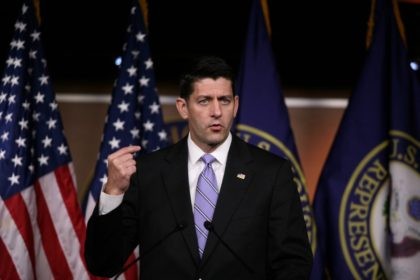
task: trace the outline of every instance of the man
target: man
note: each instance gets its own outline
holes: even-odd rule
[[[177,109],[182,118],[188,121],[189,135],[173,146],[142,156],[135,162],[132,155],[141,148],[137,146],[123,148],[108,156],[108,180],[104,187],[99,204],[89,220],[85,252],[88,268],[94,274],[110,277],[122,271],[122,265],[135,247],[140,244],[140,265],[141,279],[218,279],[307,279],[311,270],[312,256],[297,190],[292,180],[291,166],[286,160],[244,142],[229,132],[238,109],[239,99],[234,93],[233,76],[231,69],[222,59],[215,57],[205,57],[197,62],[190,73],[183,77],[180,87],[180,96],[176,102]]]

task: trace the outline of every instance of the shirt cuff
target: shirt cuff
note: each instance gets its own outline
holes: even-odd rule
[[[102,191],[100,194],[99,205],[99,215],[104,215],[110,212],[116,208],[121,204],[123,199],[124,193],[119,195],[111,195],[106,193]]]

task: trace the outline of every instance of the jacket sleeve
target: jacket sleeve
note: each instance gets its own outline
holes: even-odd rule
[[[279,169],[274,188],[270,207],[268,257],[270,264],[270,275],[269,279],[308,279],[312,268],[312,253],[308,238],[298,191],[293,181],[290,163],[286,161]]]
[[[88,222],[85,244],[85,250],[84,254],[88,270],[95,275],[105,277],[111,277],[122,271],[125,262],[138,244],[138,224],[136,200],[137,196],[137,190],[135,184],[132,182],[128,190],[125,194],[122,204],[112,211],[104,215],[98,215],[98,202],[91,217]]]

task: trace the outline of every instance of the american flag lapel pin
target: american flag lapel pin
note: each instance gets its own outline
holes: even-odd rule
[[[246,176],[246,175],[242,173],[238,173],[237,175],[237,179],[238,178],[242,180],[244,180]]]

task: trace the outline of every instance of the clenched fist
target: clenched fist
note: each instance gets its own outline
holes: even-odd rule
[[[114,195],[118,195],[124,193],[128,188],[131,175],[136,172],[136,162],[133,157],[133,153],[137,152],[142,148],[139,146],[129,146],[122,148],[113,153],[109,155],[107,159],[108,163],[108,179],[105,185],[104,192],[108,194]]]

